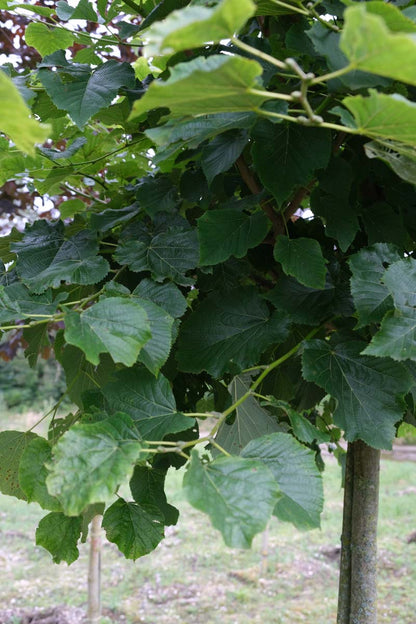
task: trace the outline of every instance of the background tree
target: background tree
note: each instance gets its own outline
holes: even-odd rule
[[[92,515],[103,512],[105,534],[130,559],[150,552],[163,537],[164,525],[176,523],[178,512],[165,500],[164,481],[167,469],[189,463],[183,484],[190,503],[208,514],[229,546],[249,547],[255,533],[264,530],[272,514],[301,528],[318,527],[323,502],[319,443],[331,443],[341,457],[340,435],[349,442],[339,622],[375,623],[375,513],[357,523],[357,499],[376,491],[379,449],[390,448],[401,420],[414,421],[415,209],[416,83],[415,7],[375,2],[342,4],[330,0],[307,5],[279,0],[163,1],[159,5],[81,0],[74,8],[62,0],[55,5],[23,5],[31,14],[24,38],[42,57],[33,67],[4,66],[0,78],[0,93],[7,105],[0,114],[2,182],[18,180],[59,207],[61,220],[43,219],[2,239],[0,254],[3,261],[0,323],[4,332],[22,331],[32,363],[44,347],[52,347],[65,372],[68,397],[78,406],[75,414],[52,419],[47,440],[31,432],[0,433],[0,487],[3,492],[36,502],[49,511],[38,527],[36,540],[51,552],[55,561],[76,559],[77,542]],[[198,436],[198,421],[210,414],[215,420],[208,434]],[[113,498],[120,484],[130,483],[131,499]],[[0,7],[15,15],[22,6],[1,0]],[[368,558],[363,578],[363,560],[352,555],[359,550]]]

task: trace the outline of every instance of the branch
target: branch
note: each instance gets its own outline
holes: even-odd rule
[[[241,154],[236,161],[236,165],[243,180],[251,192],[255,195],[261,193],[262,189],[253,174],[250,170],[243,156]],[[272,223],[274,232],[276,233],[280,233],[281,227],[281,216],[274,211],[269,199],[260,201],[260,206]]]
[[[295,193],[289,203],[285,210],[284,215],[284,219],[286,223],[295,213],[299,208],[302,202],[311,192],[316,183],[316,179],[313,179],[307,186],[299,188]]]

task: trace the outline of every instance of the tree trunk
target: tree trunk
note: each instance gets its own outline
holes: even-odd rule
[[[97,515],[92,518],[90,529],[89,571],[88,572],[88,601],[87,624],[96,624],[100,621],[101,615],[101,598],[100,594],[101,576],[101,527],[102,515]]]
[[[345,479],[343,522],[338,611],[337,624],[377,624],[376,602],[377,560],[377,533],[380,451],[370,447],[361,440],[348,445]]]
[[[262,535],[261,548],[261,555],[260,572],[259,577],[262,579],[267,577],[268,571],[269,544],[269,526],[267,526]]]

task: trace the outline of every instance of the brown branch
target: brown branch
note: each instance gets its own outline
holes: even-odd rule
[[[299,208],[303,200],[308,196],[309,196],[315,185],[318,180],[314,179],[305,187],[300,187],[295,193],[286,208],[284,214],[285,223],[292,217]]]
[[[243,156],[241,154],[236,161],[236,165],[243,180],[249,189],[253,194],[257,194],[261,193],[262,189],[253,174],[250,170]],[[260,206],[272,223],[275,234],[279,234],[282,227],[282,217],[274,211],[270,198],[260,202]]]
[[[260,186],[252,173],[248,167],[244,158],[241,154],[236,161],[236,165],[243,180],[249,189],[253,194],[258,194],[263,190]]]

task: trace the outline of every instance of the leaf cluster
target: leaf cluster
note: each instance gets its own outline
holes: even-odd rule
[[[320,447],[324,443],[341,455],[340,438],[362,440],[377,448],[390,448],[400,421],[414,422],[415,298],[416,44],[414,11],[377,1],[349,4],[227,0],[210,3],[164,0],[154,8],[152,2],[80,2],[74,7],[61,0],[55,9],[24,4],[33,14],[25,38],[42,56],[36,66],[20,72],[8,64],[0,74],[0,92],[16,113],[12,118],[3,107],[0,113],[1,182],[23,180],[28,189],[54,203],[60,219],[39,219],[1,240],[0,323],[4,343],[23,330],[31,365],[47,346],[66,372],[66,392],[75,409],[63,419],[53,411],[47,439],[30,432],[0,432],[0,491],[37,503],[49,512],[39,525],[36,539],[59,561],[73,562],[91,516],[103,512],[106,536],[133,560],[153,550],[164,536],[164,526],[177,522],[178,511],[168,503],[164,488],[167,470],[187,464],[183,487],[190,503],[208,514],[229,546],[248,547],[272,515],[303,528],[318,527],[323,504]],[[22,5],[3,0],[0,6],[17,15]],[[117,57],[121,43],[136,60]],[[122,486],[129,485],[129,495],[119,496]]]

